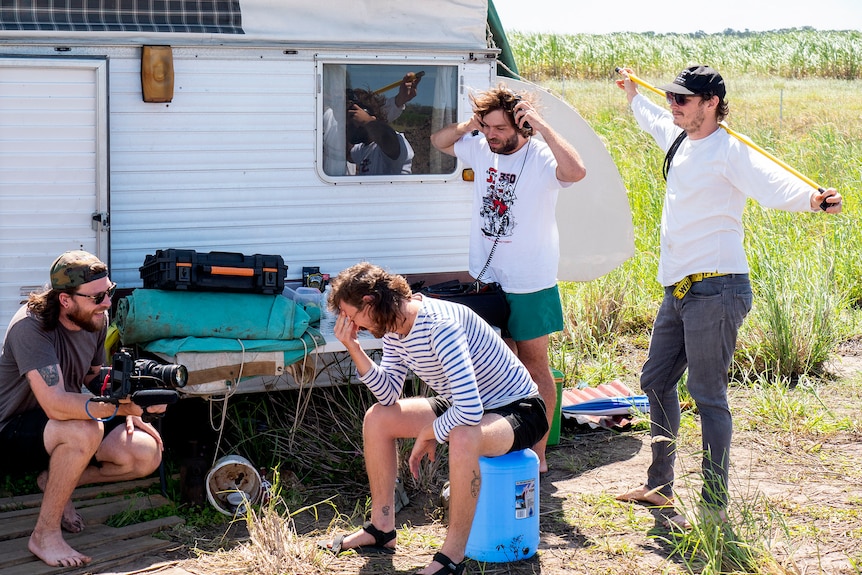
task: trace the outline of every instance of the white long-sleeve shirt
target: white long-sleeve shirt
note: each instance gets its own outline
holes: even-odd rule
[[[435,437],[441,443],[447,441],[452,428],[459,425],[478,425],[485,410],[503,406],[522,398],[538,396],[538,389],[527,370],[493,328],[466,306],[423,296],[422,304],[410,333],[402,338],[394,333],[387,333],[383,338],[383,356],[379,365],[372,362],[371,369],[360,377],[381,404],[393,405],[401,396],[408,369],[437,393],[451,402],[451,407],[433,422]]]
[[[765,207],[797,212],[811,211],[810,198],[817,190],[722,129],[718,129],[707,137],[695,140],[686,138],[676,152],[669,172],[661,222],[660,259],[658,269],[658,281],[665,286],[672,285],[688,275],[702,272],[747,273],[749,269],[743,243],[742,213],[748,196]],[[682,130],[673,123],[672,113],[639,94],[630,103],[638,124],[653,137],[665,152]]]

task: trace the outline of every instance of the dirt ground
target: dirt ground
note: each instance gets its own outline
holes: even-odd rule
[[[732,452],[730,517],[733,528],[752,527],[758,535],[752,538],[768,549],[779,564],[769,573],[855,575],[862,573],[862,469],[862,442],[858,431],[837,431],[823,438],[793,430],[777,433],[761,428],[748,416],[749,424],[735,430]],[[662,512],[641,506],[615,502],[613,496],[643,482],[649,461],[648,432],[593,430],[565,421],[560,444],[549,449],[550,471],[541,478],[540,550],[531,559],[502,564],[468,562],[467,573],[522,575],[688,573],[687,567],[674,552],[676,537],[662,526]],[[403,574],[408,575],[428,563],[446,534],[437,491],[417,491],[407,482],[411,503],[398,513],[398,552],[394,555],[370,556],[347,553],[337,557],[322,553],[313,573]],[[862,345],[847,347],[833,368],[837,378],[819,391],[831,417],[858,421],[862,395]],[[678,506],[687,511],[694,508],[699,487],[694,479],[699,475],[699,423],[683,430],[685,437],[678,460],[677,482]],[[332,523],[332,513],[323,505],[317,513],[305,512],[294,517],[300,545],[315,543],[344,531],[345,523]],[[212,567],[188,558],[188,549],[178,547],[173,556],[178,566],[193,573],[212,573]],[[748,390],[734,389],[731,401],[734,412],[752,409]],[[336,501],[340,512],[349,514],[359,501],[354,494],[341,493]],[[296,574],[312,572],[297,565]],[[794,405],[780,406],[792,413]],[[234,535],[240,540],[243,534],[240,528]],[[361,516],[349,520],[360,525]]]

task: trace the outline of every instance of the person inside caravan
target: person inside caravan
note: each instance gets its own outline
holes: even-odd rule
[[[416,438],[408,461],[411,473],[417,478],[424,458],[434,462],[438,444],[448,443],[450,488],[449,527],[441,549],[420,573],[437,575],[462,574],[466,548],[482,483],[479,464],[479,456],[497,456],[531,447],[549,430],[544,403],[526,368],[489,324],[465,306],[412,293],[406,279],[366,262],[345,269],[332,281],[329,308],[339,314],[333,331],[348,351],[361,381],[367,385],[378,401],[367,410],[363,423],[364,453],[372,500],[370,521],[353,534],[339,536],[325,546],[337,554],[343,550],[369,547],[393,553],[396,543],[394,494],[398,469],[398,439]],[[359,344],[358,331],[367,330],[383,340],[380,364],[374,363]],[[434,397],[401,397],[409,370],[437,393]]]
[[[63,538],[62,530],[75,533],[84,530],[84,520],[74,507],[71,497],[75,487],[87,484],[122,481],[147,476],[159,467],[163,447],[162,440],[156,428],[142,420],[142,408],[133,403],[121,403],[118,407],[108,403],[90,402],[84,387],[96,380],[104,360],[108,315],[116,285],[109,280],[107,266],[91,253],[75,250],[61,254],[51,266],[49,283],[43,291],[32,294],[11,320],[0,355],[0,443],[5,461],[15,462],[16,470],[38,471],[37,484],[44,493],[39,514],[28,544],[29,550],[50,566],[78,567],[90,562],[91,558],[73,549]],[[160,405],[147,408],[151,413],[162,413],[167,406]]]
[[[362,89],[347,89],[347,161],[354,166],[355,175],[387,175],[410,174],[412,170],[413,150],[403,133],[398,132],[391,127],[387,113],[386,97]],[[399,110],[398,105],[388,106],[394,110]]]
[[[338,176],[352,175],[356,173],[356,166],[352,163],[348,164],[347,158],[352,145],[348,145],[345,152],[345,133],[344,126],[346,122],[339,122],[333,109],[342,107],[346,101],[344,91],[337,92],[324,88],[324,110],[322,118],[323,152],[323,166],[325,175]],[[409,71],[399,82],[397,95],[384,97],[383,106],[383,112],[390,123],[397,119],[405,110],[407,104],[416,97],[419,83],[425,72],[414,73]],[[412,163],[410,168],[412,172]]]
[[[576,149],[556,132],[538,112],[532,94],[515,94],[501,83],[496,89],[470,94],[474,112],[468,120],[451,124],[432,134],[431,142],[439,151],[457,157],[475,171],[469,254],[469,272],[477,280],[500,283],[505,293],[510,309],[510,316],[504,334],[530,372],[548,406],[556,406],[556,386],[549,362],[549,335],[564,328],[562,307],[557,282],[559,255],[559,239],[555,213],[558,191],[586,177],[586,170]],[[546,436],[534,448],[540,460],[540,471],[547,471],[545,448],[547,441]],[[549,424],[553,421],[553,410],[548,410]],[[532,138],[534,134],[542,135],[542,140]]]

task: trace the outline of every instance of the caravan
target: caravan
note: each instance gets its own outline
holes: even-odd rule
[[[490,36],[487,0],[408,2],[331,0],[324,5],[295,0],[235,0],[194,3],[198,11],[175,11],[175,3],[123,2],[110,11],[77,4],[36,0],[0,8],[0,334],[25,296],[45,284],[51,260],[67,249],[85,249],[108,263],[112,278],[123,291],[143,286],[139,270],[147,255],[166,248],[282,255],[290,278],[299,278],[304,265],[332,274],[360,260],[370,260],[399,274],[443,274],[466,271],[471,194],[461,165],[432,149],[429,133],[470,114],[469,89],[497,85],[499,53]],[[586,135],[576,142],[592,175],[574,193],[607,213],[628,209],[622,183],[603,145],[571,108],[547,94],[547,105],[573,115],[568,125]],[[356,97],[372,95],[379,102],[406,158],[394,172],[378,173],[353,155],[360,139],[349,132],[350,111],[363,109]],[[604,274],[629,255],[633,236],[629,220],[617,231],[601,226],[613,241],[597,240],[589,229],[573,224],[560,229],[564,245],[581,245],[585,257],[561,264],[561,270],[593,266]],[[415,98],[396,101],[402,80],[419,77]],[[601,222],[601,215],[584,205],[585,219]],[[562,279],[582,279],[574,275],[561,271]]]

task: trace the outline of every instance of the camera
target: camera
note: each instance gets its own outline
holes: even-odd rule
[[[364,102],[362,97],[360,93],[352,88],[347,88],[347,108],[349,111],[354,104],[361,109],[370,116],[375,116],[371,109]]]
[[[179,395],[176,389],[184,387],[188,380],[187,367],[177,364],[161,364],[153,360],[145,359],[134,359],[129,351],[124,348],[113,354],[111,367],[103,367],[94,385],[101,386],[97,389],[90,389],[96,396],[92,401],[117,405],[123,400],[129,400],[144,409],[143,421],[151,421],[162,414],[147,413],[146,408],[153,405],[172,404],[179,400]]]

